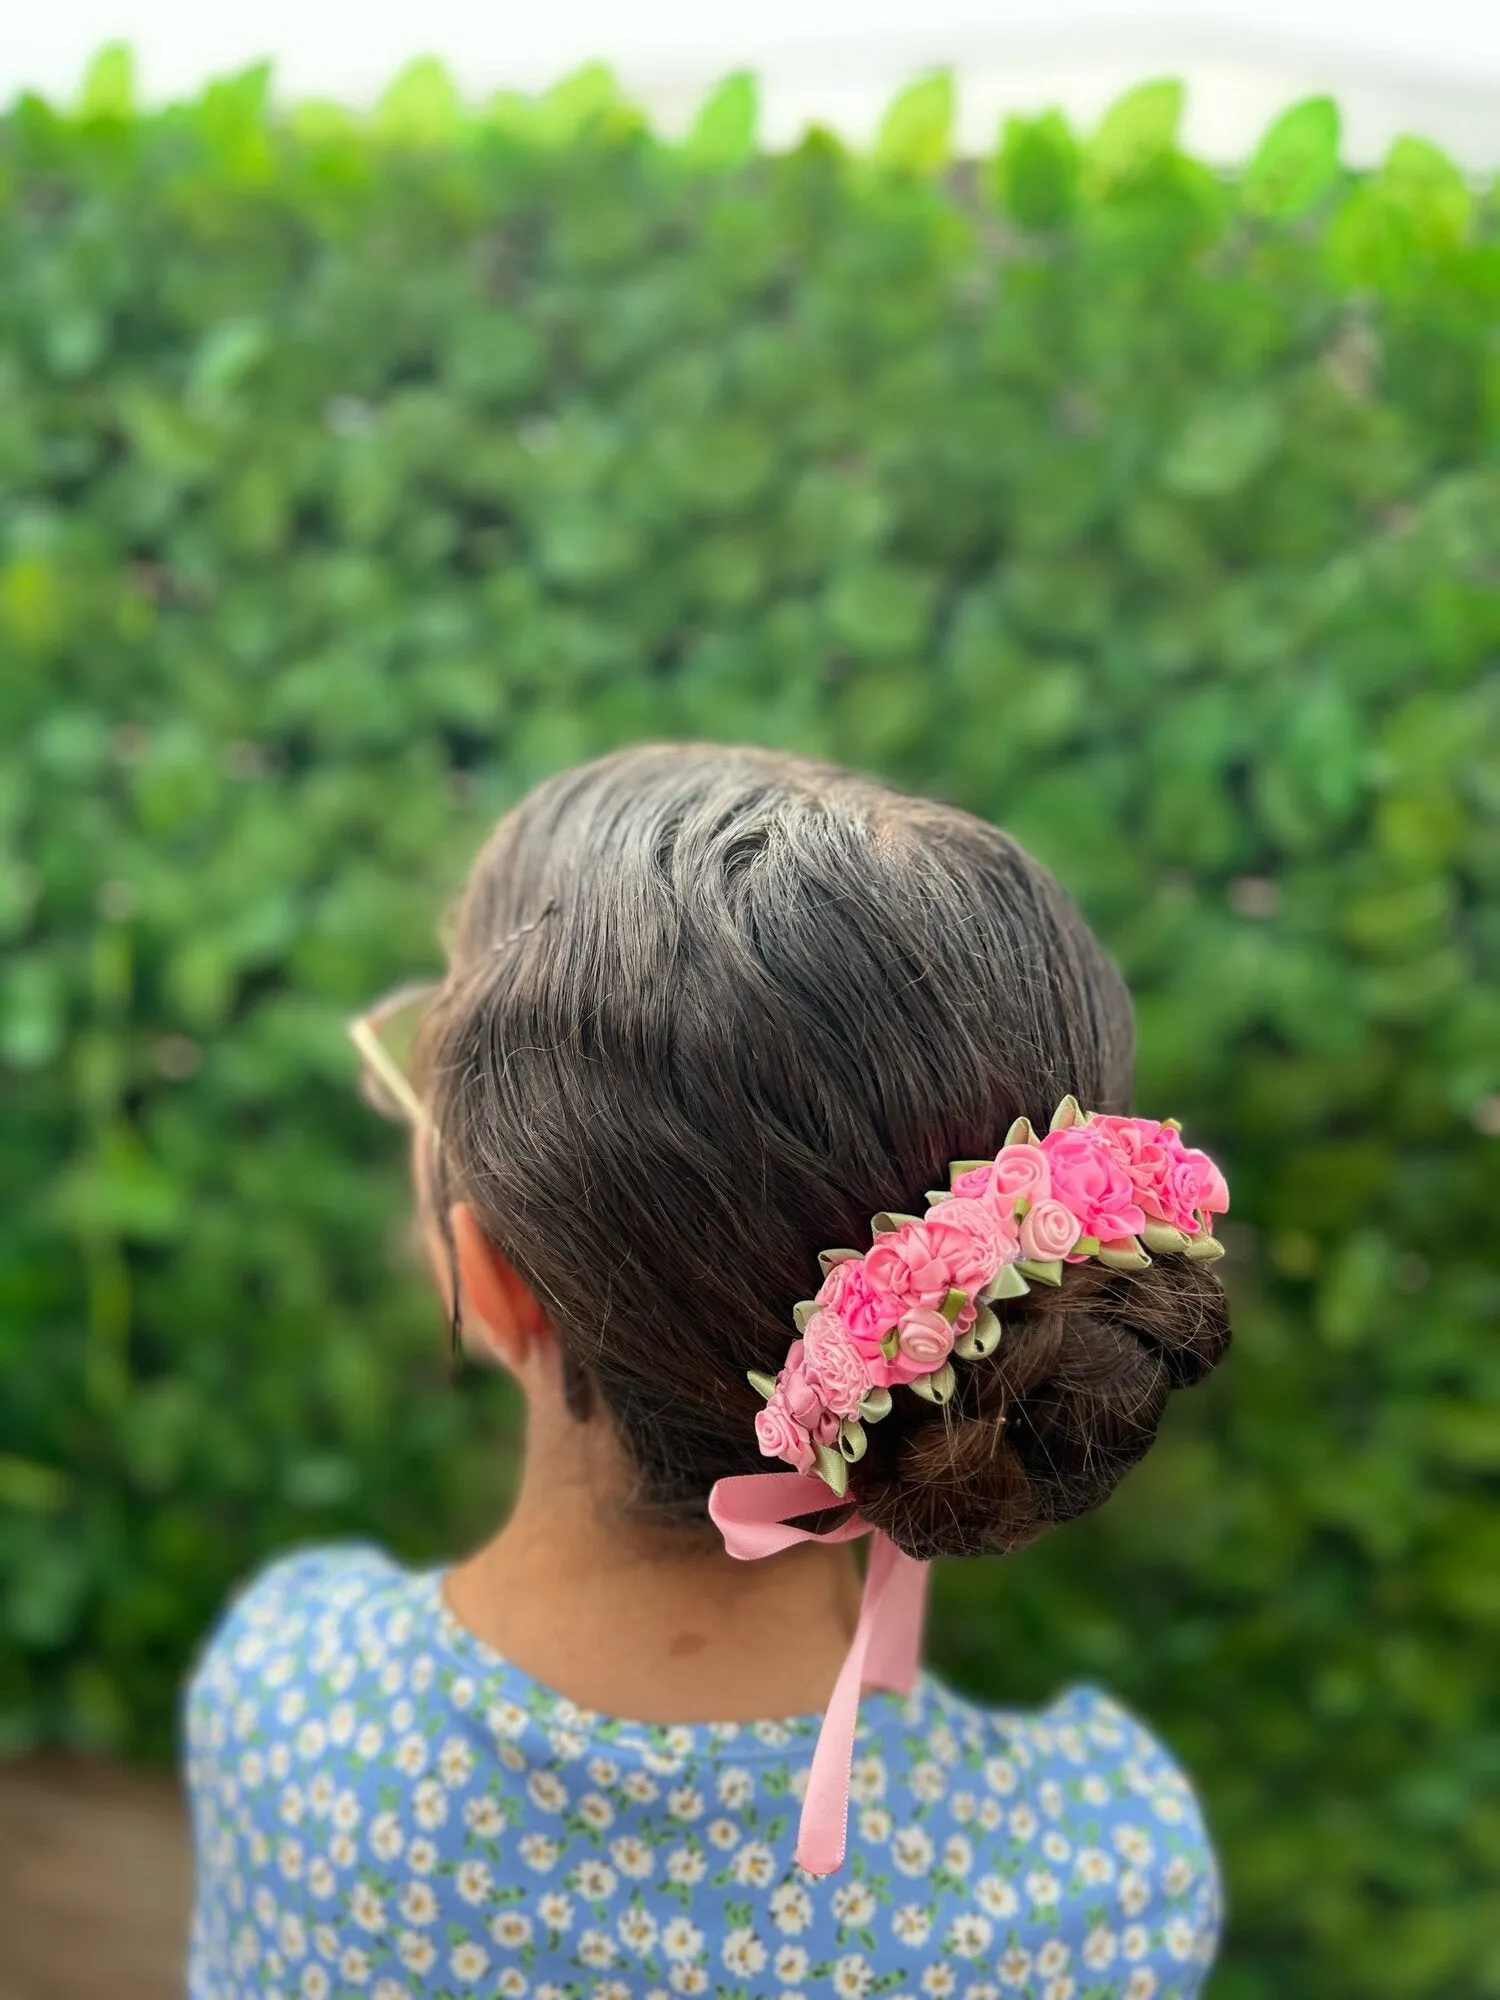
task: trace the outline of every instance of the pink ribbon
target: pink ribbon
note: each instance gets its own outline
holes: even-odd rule
[[[860,1694],[867,1686],[909,1695],[915,1684],[919,1665],[928,1567],[902,1552],[886,1535],[852,1514],[824,1534],[790,1525],[798,1517],[826,1511],[836,1503],[821,1478],[792,1471],[721,1478],[709,1495],[709,1512],[731,1557],[754,1561],[807,1541],[841,1542],[873,1536],[857,1626],[826,1710],[815,1749],[800,1821],[796,1859],[808,1873],[819,1876],[835,1873],[844,1862],[853,1753]]]

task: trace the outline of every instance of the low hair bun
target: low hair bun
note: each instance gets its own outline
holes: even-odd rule
[[[890,1416],[870,1429],[867,1456],[851,1469],[850,1491],[862,1516],[916,1558],[1013,1552],[1053,1526],[1096,1508],[1153,1443],[1170,1391],[1200,1381],[1223,1357],[1229,1342],[1228,1308],[1222,1285],[1209,1267],[1178,1256],[1163,1256],[1138,1273],[1115,1272],[1093,1262],[1066,1267],[1060,1287],[1039,1287],[1000,1308],[1003,1338],[992,1358],[958,1370],[956,1392],[945,1407],[898,1389]]]

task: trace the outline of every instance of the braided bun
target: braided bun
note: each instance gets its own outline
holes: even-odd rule
[[[1169,1392],[1202,1379],[1222,1358],[1230,1337],[1223,1287],[1207,1266],[1170,1255],[1135,1273],[1116,1272],[1092,1262],[1066,1267],[1060,1288],[1041,1287],[999,1308],[1004,1337],[992,1358],[958,1370],[958,1390],[944,1407],[897,1388],[889,1418],[870,1427],[868,1455],[851,1469],[850,1489],[861,1515],[916,1558],[1014,1551],[1051,1527],[1097,1507],[1152,1444]]]

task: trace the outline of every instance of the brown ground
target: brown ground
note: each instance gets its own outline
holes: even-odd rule
[[[172,1781],[98,1762],[49,1757],[0,1764],[0,2000],[181,2000],[189,1872],[184,1816]]]

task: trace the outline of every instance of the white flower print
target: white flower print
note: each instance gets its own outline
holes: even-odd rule
[[[1064,1810],[1065,1800],[1061,1785],[1055,1779],[1044,1779],[1037,1789],[1038,1801],[1043,1812],[1051,1818],[1058,1818]]]
[[[289,1825],[295,1825],[300,1822],[306,1809],[305,1795],[301,1787],[295,1784],[288,1784],[282,1788],[278,1804],[278,1815],[282,1822]]]
[[[1174,1916],[1168,1920],[1164,1928],[1163,1937],[1166,1948],[1172,1957],[1180,1962],[1191,1960],[1196,1954],[1198,1946],[1198,1935],[1194,1926],[1186,1917]]]
[[[949,1924],[945,1941],[948,1950],[959,1957],[974,1958],[988,1948],[993,1934],[992,1926],[987,1918],[977,1913],[959,1913]]]
[[[357,1847],[351,1835],[341,1832],[333,1835],[328,1844],[328,1854],[330,1860],[336,1869],[347,1869],[353,1866],[357,1856]]]
[[[363,1760],[368,1761],[378,1755],[383,1745],[384,1737],[379,1725],[373,1722],[367,1722],[359,1726],[355,1739],[355,1751]]]
[[[1031,1970],[1031,1955],[1022,1946],[1012,1946],[1001,1956],[996,1967],[997,1974],[1002,1984],[1014,1988],[1023,1987],[1029,1978]]]
[[[1042,1852],[1048,1860],[1057,1865],[1064,1863],[1070,1858],[1072,1851],[1071,1845],[1064,1835],[1054,1829],[1048,1829],[1043,1836],[1041,1843]]]
[[[953,1817],[958,1823],[966,1825],[974,1819],[979,1803],[972,1791],[962,1790],[951,1795],[949,1803],[949,1809]]]
[[[888,1779],[884,1761],[877,1755],[866,1755],[855,1760],[851,1768],[849,1794],[852,1801],[858,1805],[873,1805],[885,1796]]]
[[[994,1873],[987,1873],[979,1878],[974,1887],[974,1897],[979,1906],[992,1918],[1003,1921],[1014,1916],[1020,1907],[1020,1900],[1012,1883]]]
[[[526,1711],[516,1703],[509,1701],[499,1701],[490,1705],[485,1712],[485,1722],[493,1734],[513,1739],[524,1733],[527,1723]]]
[[[1162,1872],[1163,1886],[1171,1896],[1181,1896],[1194,1879],[1195,1870],[1191,1861],[1184,1854],[1175,1854],[1168,1861]]]
[[[661,1947],[667,1957],[676,1960],[695,1959],[701,1954],[704,1942],[704,1933],[686,1917],[675,1917],[666,1924],[661,1933]]]
[[[430,1936],[423,1932],[413,1931],[401,1931],[397,1938],[397,1954],[401,1962],[408,1970],[418,1974],[424,1974],[432,1968],[437,1960],[437,1948]]]
[[[307,1869],[307,1881],[310,1892],[319,1899],[325,1899],[332,1895],[337,1885],[337,1876],[327,1857],[319,1855],[313,1858]]]
[[[683,1820],[692,1820],[701,1816],[704,1810],[704,1801],[701,1793],[692,1786],[678,1786],[669,1791],[667,1798],[667,1810],[672,1817]]]
[[[618,1878],[613,1869],[601,1860],[588,1858],[577,1863],[569,1878],[571,1885],[578,1894],[591,1901],[603,1901],[613,1895],[618,1885]]]
[[[904,1826],[896,1831],[891,1844],[891,1856],[896,1869],[908,1876],[921,1876],[930,1872],[934,1858],[934,1850],[931,1838],[921,1826]]]
[[[944,1843],[942,1858],[944,1868],[954,1875],[965,1876],[971,1871],[973,1864],[973,1850],[970,1841],[963,1835],[953,1834]]]
[[[788,1882],[779,1885],[772,1893],[769,1906],[772,1920],[783,1933],[795,1936],[806,1930],[812,1921],[813,1911],[812,1904],[806,1890],[796,1883]]]
[[[859,1926],[870,1923],[876,1912],[875,1897],[866,1883],[856,1880],[844,1883],[834,1891],[831,1902],[833,1914],[841,1925]]]
[[[1011,1810],[1008,1819],[1009,1830],[1013,1839],[1023,1844],[1033,1840],[1038,1829],[1038,1820],[1036,1814],[1028,1805],[1020,1804]]]
[[[723,1850],[728,1850],[736,1845],[740,1837],[740,1830],[734,1822],[726,1818],[720,1817],[710,1821],[706,1829],[706,1836],[711,1844]]]
[[[867,1807],[860,1815],[858,1821],[861,1838],[872,1844],[879,1844],[889,1840],[894,1823],[890,1810],[883,1806]]]
[[[473,1754],[468,1743],[458,1736],[449,1736],[439,1747],[437,1762],[438,1775],[442,1783],[450,1789],[459,1788],[466,1782],[473,1769]]]
[[[787,1984],[797,1984],[806,1978],[810,1961],[806,1948],[800,1945],[782,1944],[777,1949],[773,1962],[773,1969],[777,1979]]]
[[[1084,1966],[1093,1971],[1102,1971],[1107,1969],[1115,1957],[1117,1946],[1116,1934],[1106,1926],[1096,1926],[1086,1937],[1080,1953]]]
[[[311,1963],[303,1968],[299,1981],[299,1989],[305,2000],[326,2000],[330,1987],[328,1975],[324,1967],[316,1963]]]
[[[1004,1821],[1004,1811],[997,1798],[990,1796],[986,1796],[979,1801],[977,1813],[977,1821],[980,1828],[987,1832],[996,1830]]]
[[[297,1754],[305,1761],[311,1762],[322,1755],[327,1741],[326,1727],[320,1719],[312,1718],[302,1724],[296,1739]]]
[[[1150,1891],[1147,1878],[1136,1869],[1127,1869],[1121,1873],[1117,1887],[1117,1894],[1121,1909],[1127,1917],[1138,1917],[1145,1909],[1150,1899]]]
[[[682,1885],[691,1885],[701,1880],[707,1872],[707,1859],[700,1849],[689,1847],[678,1847],[667,1856],[666,1873],[669,1881]]]
[[[396,1746],[393,1761],[402,1775],[412,1779],[420,1777],[427,1767],[429,1753],[427,1743],[420,1735],[411,1734],[402,1738]]]
[[[532,1920],[522,1911],[515,1908],[497,1913],[492,1919],[490,1925],[490,1934],[495,1943],[508,1950],[519,1950],[531,1940],[533,1933]]]
[[[455,1891],[464,1901],[474,1905],[486,1900],[490,1893],[493,1879],[491,1869],[485,1861],[478,1859],[469,1859],[459,1865],[454,1878]]]
[[[612,1758],[596,1755],[590,1759],[586,1767],[588,1777],[593,1784],[600,1787],[606,1787],[617,1783],[620,1774],[618,1763]]]
[[[1077,1874],[1081,1882],[1090,1887],[1102,1886],[1112,1880],[1115,1872],[1115,1864],[1112,1857],[1096,1846],[1087,1846],[1078,1851],[1075,1864]]]
[[[514,1966],[501,1968],[497,1979],[496,1992],[501,2000],[523,2000],[529,1989],[529,1983],[524,1973]]]
[[[1134,1923],[1127,1926],[1121,1934],[1120,1941],[1121,1954],[1128,1960],[1135,1961],[1145,1957],[1150,1948],[1150,1933],[1146,1927],[1138,1923]]]
[[[1049,1981],[1043,1989],[1041,2000],[1073,2000],[1077,1984],[1071,1976],[1061,1976]]]
[[[307,1946],[305,1931],[301,1920],[296,1914],[288,1912],[283,1915],[278,1926],[277,1941],[282,1954],[289,1959],[300,1959],[306,1954]]]
[[[922,1905],[910,1902],[899,1906],[892,1914],[891,1923],[892,1934],[899,1942],[917,1948],[925,1944],[931,1932],[932,1920],[930,1911]]]
[[[760,1888],[766,1887],[774,1879],[776,1864],[771,1850],[764,1842],[750,1841],[741,1846],[732,1865],[732,1877],[739,1885]]]
[[[581,1963],[593,1969],[603,1969],[614,1961],[616,1950],[613,1940],[604,1932],[595,1928],[589,1928],[580,1933],[577,1944],[577,1954]]]
[[[1058,1902],[1060,1895],[1060,1885],[1056,1876],[1050,1870],[1033,1870],[1025,1876],[1024,1886],[1026,1894],[1033,1904],[1044,1907],[1051,1907]]]
[[[632,1880],[644,1880],[651,1874],[654,1866],[654,1857],[648,1845],[637,1836],[619,1836],[610,1843],[610,1855],[619,1872]]]
[[[465,1984],[472,1984],[483,1976],[489,1965],[489,1955],[482,1945],[472,1940],[466,1940],[453,1948],[449,1955],[449,1969],[454,1978]]]
[[[533,1804],[544,1812],[561,1813],[567,1804],[567,1790],[554,1773],[542,1769],[532,1773],[527,1782],[527,1792]]]
[[[835,1961],[832,1971],[833,1989],[839,2000],[863,2000],[873,1982],[876,1971],[860,1953],[850,1953],[841,1956]]]
[[[929,1965],[922,1974],[921,1985],[924,1994],[932,1996],[932,2000],[946,2000],[956,1991],[957,1975],[952,1966],[939,1960]]]
[[[912,1791],[919,1801],[930,1804],[942,1798],[947,1788],[947,1776],[942,1766],[928,1759],[913,1766],[909,1780]]]
[[[415,1786],[412,1796],[412,1811],[418,1825],[427,1831],[433,1831],[442,1826],[448,1815],[448,1799],[440,1781],[435,1778],[424,1778]]]
[[[753,1977],[764,1968],[767,1958],[766,1948],[751,1927],[741,1926],[730,1931],[724,1941],[721,1951],[722,1962],[730,1973],[738,1977]]]
[[[570,1897],[562,1892],[548,1892],[539,1897],[536,1904],[537,1914],[543,1924],[551,1931],[561,1933],[570,1928],[573,1920],[573,1905]]]
[[[279,1870],[289,1883],[301,1880],[304,1866],[304,1850],[300,1841],[289,1837],[278,1843],[277,1858]]]
[[[537,1833],[523,1835],[517,1845],[519,1856],[528,1867],[539,1873],[549,1872],[557,1863],[560,1852],[559,1844],[549,1836]]]
[[[463,1812],[464,1821],[469,1830],[479,1838],[493,1839],[503,1832],[507,1823],[505,1814],[496,1800],[486,1794],[467,1799]]]
[[[623,1943],[639,1956],[649,1952],[656,1941],[659,1927],[656,1919],[650,1912],[633,1904],[621,1914],[617,1924],[618,1935]]]
[[[414,1879],[407,1882],[399,1894],[398,1907],[405,1922],[411,1925],[424,1926],[434,1923],[437,1919],[439,1909],[437,1896],[431,1884],[425,1881]]]
[[[720,1772],[717,1781],[716,1790],[719,1803],[727,1809],[733,1811],[743,1810],[752,1801],[755,1791],[755,1782],[750,1772],[742,1767],[730,1766]]]
[[[417,1874],[429,1874],[437,1867],[439,1856],[438,1849],[430,1839],[418,1836],[409,1843],[406,1856],[408,1866]]]
[[[1003,1796],[1013,1793],[1018,1782],[1015,1767],[1007,1758],[994,1757],[987,1760],[984,1766],[985,1782],[994,1793]]]
[[[1132,1972],[1124,1990],[1124,2000],[1152,2000],[1158,1989],[1158,1981],[1155,1972],[1148,1966],[1137,1966]]]
[[[1050,1978],[1062,1973],[1067,1968],[1071,1954],[1068,1945],[1059,1939],[1052,1938],[1043,1943],[1035,1955],[1034,1963],[1036,1972],[1043,1978]]]
[[[1145,1868],[1151,1865],[1155,1851],[1151,1837],[1143,1829],[1127,1823],[1119,1825],[1113,1830],[1112,1839],[1117,1852],[1135,1868]]]
[[[368,1982],[372,1968],[369,1954],[359,1946],[351,1945],[344,1949],[339,1958],[339,1973],[342,1980],[348,1985],[361,1986]]]
[[[615,1811],[608,1799],[598,1792],[590,1792],[582,1795],[577,1802],[578,1815],[585,1825],[598,1832],[606,1831],[614,1823]]]
[[[706,1969],[700,1964],[684,1962],[674,1962],[669,1969],[669,1981],[676,1990],[687,1995],[698,1995],[706,1993],[709,1987],[709,1979]]]
[[[622,1781],[622,1787],[628,1798],[637,1803],[646,1804],[653,1803],[659,1794],[659,1788],[653,1779],[643,1771],[629,1771]]]

